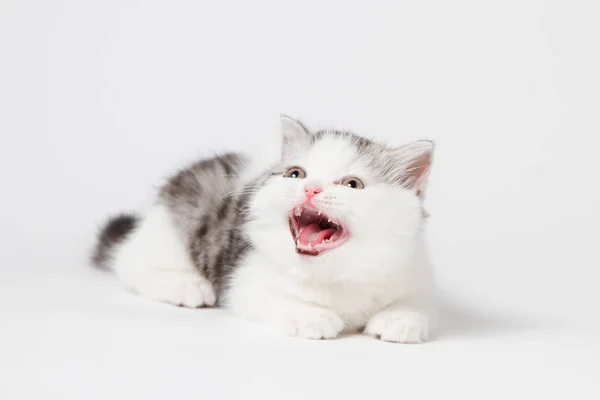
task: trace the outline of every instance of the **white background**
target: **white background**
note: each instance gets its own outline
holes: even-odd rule
[[[596,1],[514,1],[274,2],[128,1],[0,1],[0,247],[0,399],[66,399],[379,398],[546,398],[600,399],[600,260],[597,249],[600,226],[597,149],[600,131],[600,4]],[[109,212],[144,209],[160,181],[188,161],[223,150],[244,150],[271,161],[278,155],[278,115],[283,112],[303,119],[309,126],[346,128],[394,145],[420,138],[434,139],[438,146],[428,194],[430,242],[443,299],[444,323],[435,342],[417,346],[393,345],[358,336],[319,342],[284,338],[218,310],[184,310],[150,302],[124,292],[113,277],[91,269],[86,261],[96,227]]]

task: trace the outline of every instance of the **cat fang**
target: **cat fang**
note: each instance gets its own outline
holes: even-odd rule
[[[327,251],[334,249],[340,246],[349,239],[350,233],[347,227],[341,221],[333,220],[323,212],[308,205],[301,205],[293,209],[289,215],[289,224],[292,237],[296,247],[296,252],[303,255],[316,256]]]

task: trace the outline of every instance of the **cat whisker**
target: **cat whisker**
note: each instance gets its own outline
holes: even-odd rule
[[[262,187],[257,185],[255,186],[247,186],[236,189],[233,190],[224,194],[221,198],[223,199],[233,195],[241,194],[239,195],[246,194],[251,194],[256,192],[258,190],[255,190],[259,188]]]

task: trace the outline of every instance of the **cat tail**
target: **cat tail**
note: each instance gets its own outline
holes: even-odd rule
[[[136,215],[123,213],[119,215],[112,217],[103,225],[99,231],[98,238],[91,256],[91,261],[93,266],[103,269],[110,269],[110,263],[116,246],[123,242],[135,229],[139,224],[141,218]]]

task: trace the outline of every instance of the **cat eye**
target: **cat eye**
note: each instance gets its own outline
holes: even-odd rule
[[[284,176],[288,178],[304,178],[306,177],[306,173],[302,168],[298,167],[290,167],[292,168],[288,169]]]
[[[364,183],[359,179],[355,177],[348,177],[344,179],[343,179],[340,184],[347,187],[355,189],[363,189],[364,187]]]

